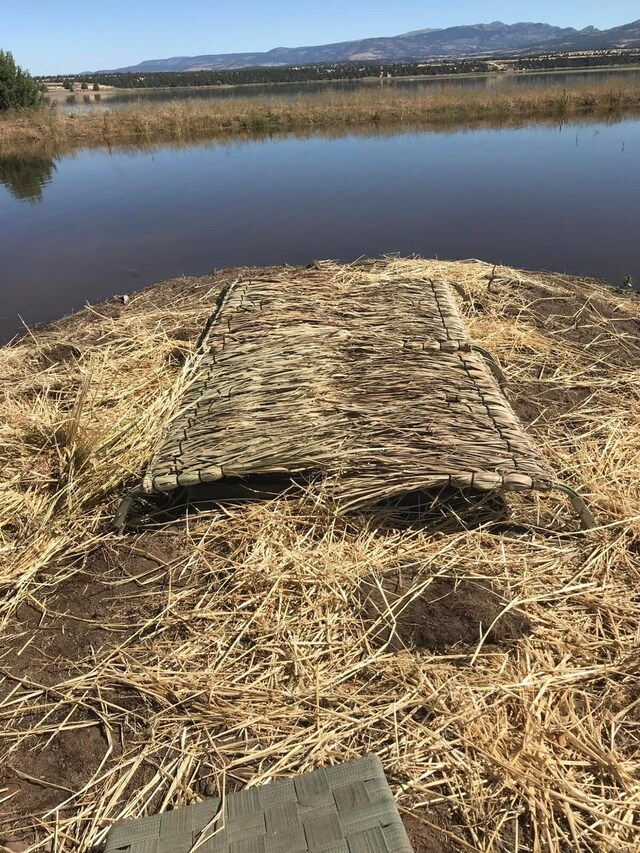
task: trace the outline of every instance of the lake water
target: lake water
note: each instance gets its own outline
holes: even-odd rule
[[[304,138],[284,137],[245,142],[138,151],[88,150],[54,159],[0,156],[0,333],[5,339],[19,329],[20,317],[28,324],[50,320],[92,302],[183,274],[199,275],[227,265],[299,264],[320,258],[351,259],[394,252],[444,258],[481,258],[491,262],[602,277],[619,286],[628,274],[640,282],[640,121],[529,127]]]
[[[78,91],[73,94],[58,92],[47,95],[45,100],[56,105],[58,109],[80,113],[96,109],[116,109],[137,104],[146,105],[160,104],[177,100],[211,101],[252,97],[295,99],[325,94],[332,91],[353,91],[382,86],[404,93],[447,88],[481,89],[562,87],[573,88],[600,82],[640,81],[640,69],[613,68],[604,70],[559,72],[428,77],[412,79],[402,78],[381,81],[344,81],[313,83],[271,84],[258,84],[254,85],[173,89],[104,90],[98,93]]]

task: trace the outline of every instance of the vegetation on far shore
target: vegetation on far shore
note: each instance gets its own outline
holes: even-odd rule
[[[94,111],[81,115],[51,109],[12,111],[0,117],[0,152],[18,146],[56,148],[93,145],[136,144],[204,138],[228,137],[234,134],[394,125],[414,127],[442,126],[473,122],[516,123],[524,120],[619,116],[626,113],[640,113],[640,82],[598,82],[571,90],[555,87],[537,89],[516,87],[482,91],[453,87],[407,91],[384,85],[359,91],[301,95],[294,99],[255,97],[201,101],[178,101],[160,105],[124,107],[113,111]]]
[[[357,80],[381,77],[448,76],[475,73],[487,73],[491,70],[489,61],[481,59],[466,59],[443,62],[340,62],[299,66],[275,66],[187,71],[143,72],[101,72],[83,75],[58,75],[40,78],[44,84],[61,84],[66,87],[96,84],[121,89],[174,88],[214,86]],[[640,63],[640,52],[635,60]]]
[[[501,57],[477,57],[464,59],[397,61],[355,61],[316,63],[306,65],[264,66],[229,69],[206,69],[187,71],[112,71],[70,75],[50,75],[37,78],[45,87],[50,84],[61,85],[72,92],[74,86],[86,90],[91,86],[100,85],[122,89],[168,88],[306,82],[358,80],[381,77],[456,76],[473,73],[487,74],[499,71],[519,72],[557,69],[572,70],[587,70],[595,68],[627,67],[640,64],[640,49],[610,49],[577,53],[531,55],[512,59]]]

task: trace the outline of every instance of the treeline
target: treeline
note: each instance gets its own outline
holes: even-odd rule
[[[238,85],[256,83],[283,83],[340,80],[354,80],[373,77],[400,77],[434,75],[446,75],[488,72],[488,63],[483,60],[462,60],[448,63],[428,64],[415,62],[395,63],[341,63],[322,65],[248,68],[233,70],[213,70],[207,71],[134,73],[118,72],[100,73],[88,75],[64,75],[39,78],[47,82],[65,83],[112,86],[118,88],[169,88],[226,85]]]
[[[61,75],[36,78],[43,84],[58,83],[69,89],[97,89],[101,86],[132,89],[196,87],[253,84],[311,82],[387,77],[395,78],[476,73],[487,73],[496,70],[496,62],[504,69],[523,71],[559,69],[573,69],[640,64],[640,51],[616,51],[612,50],[577,54],[553,54],[522,57],[517,59],[468,59],[436,63],[420,61],[385,63],[367,63],[353,62],[281,67],[259,67],[230,70],[207,70],[176,72],[109,72],[84,75]]]
[[[640,51],[628,51],[622,52],[604,51],[575,55],[546,55],[522,58],[516,61],[515,67],[519,70],[575,69],[585,68],[633,65],[640,64]]]

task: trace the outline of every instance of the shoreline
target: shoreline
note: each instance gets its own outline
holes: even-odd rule
[[[135,290],[126,291],[95,303],[86,303],[56,318],[34,323],[16,331],[12,337],[0,340],[0,350],[21,346],[28,339],[44,339],[52,335],[65,334],[82,335],[99,320],[116,319],[126,313],[127,306],[136,300],[151,301],[158,306],[163,306],[182,294],[186,286],[188,292],[202,283],[252,275],[280,275],[305,269],[297,266],[282,265],[278,266],[252,267],[240,266],[216,269],[200,276],[185,276],[157,281]],[[549,270],[539,269],[529,273],[542,280],[557,278],[567,285],[591,292],[598,292],[613,298],[625,299],[629,297],[640,304],[640,291],[632,288],[620,288],[605,279]],[[443,265],[478,263],[493,266],[490,262],[469,259],[461,261],[442,260]],[[369,260],[353,262],[354,267],[386,263],[384,259]],[[311,260],[306,268],[312,268],[317,262]]]
[[[328,261],[310,261],[306,267],[285,265],[269,266],[240,266],[216,269],[200,276],[183,276],[158,281],[136,290],[127,291],[125,301],[120,294],[96,303],[86,303],[81,307],[57,318],[29,326],[11,339],[0,344],[0,348],[18,345],[27,337],[71,332],[76,334],[101,319],[116,318],[126,313],[127,306],[138,300],[152,303],[159,308],[168,304],[178,296],[202,286],[203,282],[226,281],[242,277],[288,275],[332,263]],[[559,279],[566,285],[613,298],[630,298],[640,304],[640,291],[620,288],[603,279],[550,270],[526,270],[531,275],[542,280]],[[346,268],[351,266],[355,268],[379,265],[384,265],[388,261],[382,259],[371,259],[336,265]],[[442,260],[443,266],[482,264],[492,268],[493,263],[472,259],[458,261]],[[418,259],[417,263],[429,263]]]
[[[169,102],[161,104],[139,105],[81,115],[60,113],[54,109],[16,112],[0,117],[0,154],[12,146],[39,147],[73,147],[138,144],[184,141],[190,137],[220,139],[239,134],[257,132],[270,133],[340,129],[346,132],[355,128],[387,126],[427,126],[453,127],[457,124],[482,121],[502,122],[557,119],[621,117],[640,114],[640,83],[601,83],[570,90],[561,87],[524,91],[515,87],[483,92],[448,89],[415,93],[398,92],[384,86],[370,91],[333,92],[287,99],[257,97],[217,102]]]
[[[571,116],[526,117],[511,116],[442,122],[425,120],[399,121],[380,121],[357,124],[311,125],[303,127],[256,128],[232,129],[216,133],[200,130],[166,136],[151,134],[115,141],[84,139],[73,142],[47,141],[40,139],[0,144],[0,158],[42,157],[56,159],[79,154],[84,151],[99,150],[114,152],[149,152],[168,147],[175,149],[231,145],[278,138],[310,139],[315,138],[339,139],[349,136],[353,137],[374,138],[409,133],[451,134],[476,130],[503,130],[539,126],[559,127],[578,122],[615,124],[640,116],[640,106],[637,111],[619,111]]]
[[[560,74],[574,75],[591,73],[616,72],[632,72],[640,70],[640,63],[625,65],[604,65],[579,68],[567,68],[559,67],[540,69],[517,69],[469,72],[452,74],[437,74],[401,75],[383,79],[384,84],[407,81],[416,82],[423,80],[441,81],[443,85],[458,80],[485,78],[508,78]],[[357,78],[343,78],[312,80],[211,84],[196,86],[117,87],[100,84],[100,91],[95,94],[115,94],[120,93],[131,94],[145,92],[161,92],[240,89],[256,87],[283,87],[295,85],[325,85],[359,83],[373,83],[380,82],[381,78],[376,76]],[[67,90],[52,90],[48,94],[76,95],[93,94],[92,90],[86,91],[76,90],[72,93]]]

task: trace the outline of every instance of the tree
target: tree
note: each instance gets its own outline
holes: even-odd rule
[[[94,83],[93,86],[93,91],[96,92],[100,91],[100,87],[98,83]]]
[[[82,82],[81,86],[81,90],[83,91],[87,91],[88,89],[89,88],[87,83],[86,82]]]
[[[30,75],[16,64],[11,53],[0,50],[0,112],[12,109],[32,107],[38,106],[41,101],[41,94],[36,83]]]

